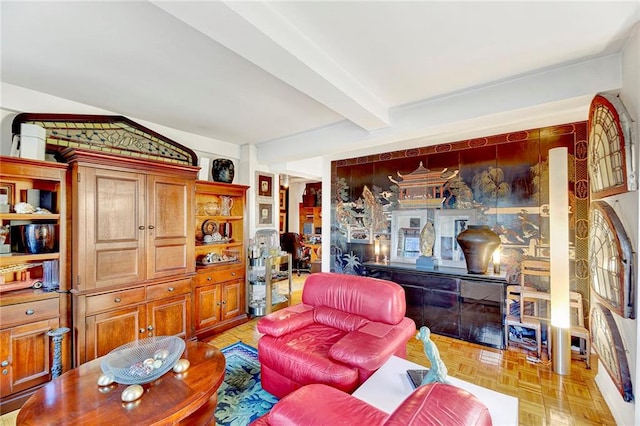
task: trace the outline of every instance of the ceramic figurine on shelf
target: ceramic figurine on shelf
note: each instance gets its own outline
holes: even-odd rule
[[[422,326],[416,336],[416,340],[422,340],[425,354],[430,361],[431,365],[429,370],[422,380],[422,385],[436,382],[449,383],[447,379],[447,368],[440,357],[439,351],[436,345],[430,338],[430,330],[427,326]]]

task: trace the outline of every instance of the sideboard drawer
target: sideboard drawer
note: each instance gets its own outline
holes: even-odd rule
[[[59,316],[59,298],[48,299],[22,303],[0,307],[0,326],[3,327],[25,324],[45,319],[55,318]]]
[[[99,312],[125,306],[131,304],[139,303],[145,301],[145,291],[144,287],[137,288],[92,296],[86,296],[86,314],[89,315]]]
[[[159,284],[148,286],[146,292],[147,300],[155,300],[164,298],[176,295],[187,294],[191,292],[191,278],[187,279],[175,281]]]
[[[203,285],[227,281],[238,279],[242,279],[244,276],[244,268],[234,268],[232,269],[227,269],[215,271],[207,271],[205,270],[201,271],[197,274],[195,279],[196,285]]]

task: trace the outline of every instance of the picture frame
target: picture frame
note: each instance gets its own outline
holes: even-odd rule
[[[0,204],[9,205],[10,209],[15,203],[14,200],[15,188],[15,184],[11,183],[4,182],[0,182]]]
[[[257,193],[258,197],[271,198],[273,197],[273,187],[274,175],[269,173],[257,172]]]
[[[364,244],[371,244],[372,242],[370,229],[359,227],[354,227],[352,226],[348,228],[348,233],[347,240],[349,243]]]
[[[280,189],[279,192],[279,208],[281,211],[285,211],[286,209],[286,202],[287,190],[285,189]]]
[[[391,237],[390,258],[392,262],[413,263],[415,264],[416,260],[420,255],[420,233],[429,218],[429,209],[411,209],[409,210],[396,210],[392,212],[391,223]]]
[[[258,227],[269,227],[274,225],[273,205],[270,203],[258,203],[257,214],[257,220],[256,222]]]
[[[436,239],[434,247],[434,255],[439,261],[441,266],[460,268],[466,268],[466,263],[463,251],[456,241],[457,235],[466,229],[468,225],[475,225],[477,221],[477,214],[475,209],[463,210],[458,209],[454,210],[435,210],[435,219]]]
[[[282,212],[279,215],[279,229],[280,233],[282,233],[286,232],[286,228],[287,214]]]

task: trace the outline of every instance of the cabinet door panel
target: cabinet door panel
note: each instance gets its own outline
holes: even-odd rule
[[[195,271],[195,250],[192,243],[195,237],[195,231],[192,225],[195,219],[194,206],[194,182],[179,178],[153,175],[147,177],[147,194],[149,198],[147,215],[148,229],[148,245],[150,252],[147,274],[148,278],[155,278],[186,273]]]
[[[205,286],[196,288],[195,293],[196,314],[195,315],[195,328],[198,330],[211,326],[221,321],[221,284],[212,284],[214,285]]]
[[[49,381],[50,373],[50,339],[47,333],[51,330],[59,327],[58,319],[51,319],[5,330],[0,333],[0,341],[1,345],[0,354],[2,361],[8,361],[8,366],[3,368],[0,377],[0,396],[5,396]]]
[[[81,182],[84,186],[79,192],[84,195],[81,199],[85,204],[85,212],[80,205],[80,214],[85,214],[86,230],[86,273],[84,279],[80,281],[81,289],[92,289],[139,281],[144,279],[145,265],[145,240],[146,232],[144,214],[144,188],[145,177],[141,174],[86,168],[81,171]]]
[[[190,328],[189,323],[190,313],[190,301],[188,296],[183,296],[150,303],[148,306],[148,316],[150,319],[150,325],[154,328],[147,336],[163,336],[176,335],[184,338],[188,338]]]
[[[244,286],[242,281],[237,281],[235,282],[229,282],[224,284],[222,297],[223,303],[223,321],[240,315],[244,312],[244,299],[243,294]]]
[[[147,337],[145,310],[145,306],[141,305],[86,317],[86,357],[85,362],[107,354],[112,350],[122,345],[142,338]]]

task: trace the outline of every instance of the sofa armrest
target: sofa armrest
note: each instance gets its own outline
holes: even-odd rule
[[[381,367],[401,346],[406,344],[416,333],[415,323],[410,319],[405,317],[401,322],[395,325],[372,322],[361,328],[346,335],[332,346],[328,353],[331,358],[346,364],[372,371]]]
[[[344,392],[323,384],[312,384],[303,387],[286,396],[275,405],[268,415],[269,425],[293,425],[310,426],[315,425],[362,424],[381,425],[387,419],[388,414]]]
[[[284,335],[314,323],[313,307],[308,305],[296,305],[272,313],[258,320],[257,327],[259,332],[275,337]]]

